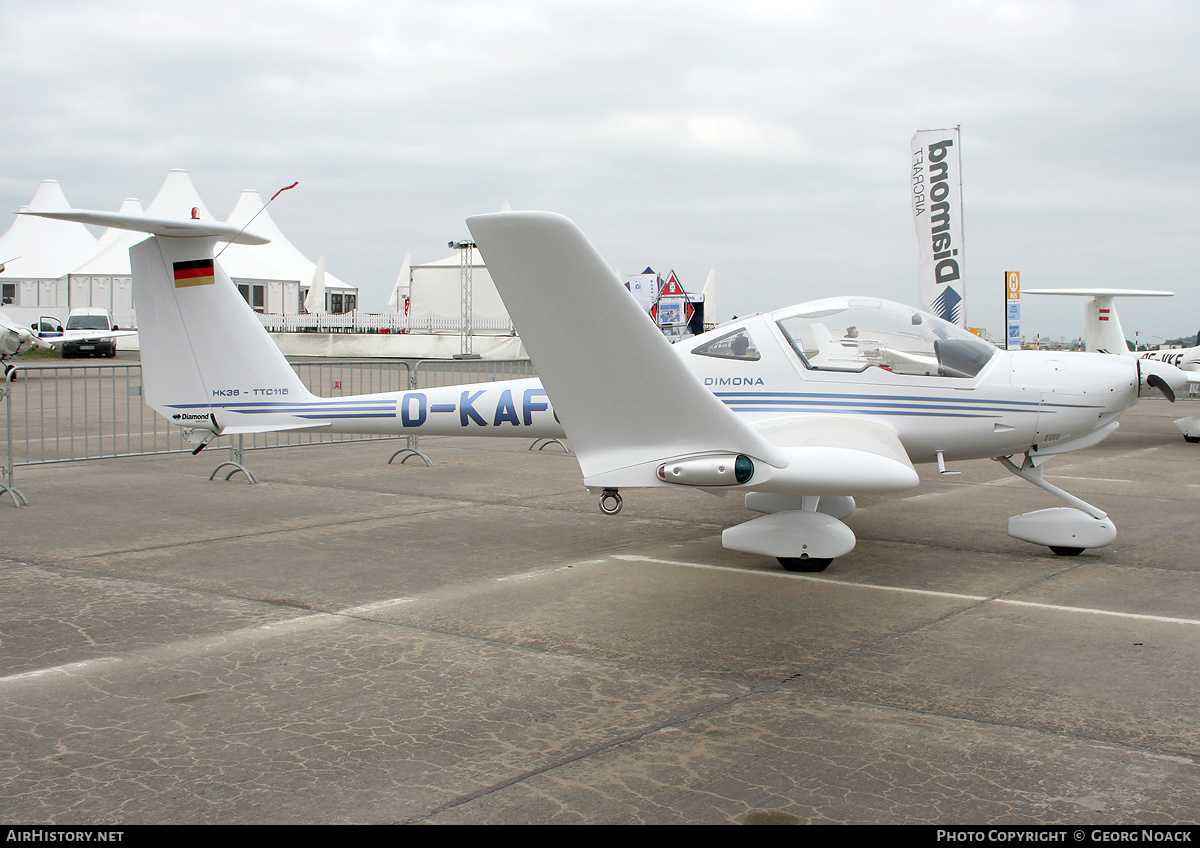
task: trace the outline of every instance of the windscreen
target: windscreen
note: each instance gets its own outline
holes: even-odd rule
[[[102,315],[76,315],[69,317],[66,326],[66,330],[105,330],[109,329],[107,318]]]

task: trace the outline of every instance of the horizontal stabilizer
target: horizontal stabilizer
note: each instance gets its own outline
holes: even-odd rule
[[[1158,290],[1145,290],[1102,288],[1094,289],[1024,289],[1022,293],[1027,294],[1062,295],[1067,296],[1114,297],[1131,297],[1135,296],[1154,297],[1174,296],[1174,292]]]
[[[259,245],[270,243],[268,239],[249,232],[241,232],[239,227],[221,222],[192,219],[165,218],[136,213],[127,213],[72,209],[71,210],[50,212],[24,211],[18,213],[53,219],[83,223],[177,238],[215,238],[219,240],[251,245]]]

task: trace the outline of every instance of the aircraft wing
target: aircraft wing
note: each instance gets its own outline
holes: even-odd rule
[[[807,420],[781,422],[760,432],[706,388],[643,311],[576,225],[562,216],[543,212],[510,212],[469,218],[467,223],[577,455],[588,487],[706,485],[699,470],[711,464],[728,468],[738,456],[753,460],[753,476],[743,482],[756,491],[796,491],[817,495],[900,490],[917,484],[918,479],[894,431],[874,422],[843,417],[830,424]]]
[[[18,356],[25,351],[35,348],[50,349],[50,345],[38,337],[27,328],[19,326],[10,320],[4,313],[0,312],[0,359],[7,359]]]
[[[896,432],[885,424],[865,418],[821,416],[763,423],[757,431],[788,456],[790,468],[803,469],[803,492],[816,495],[840,495],[903,490],[918,485],[919,478]]]
[[[664,460],[701,454],[746,455],[765,466],[784,467],[786,457],[702,385],[576,225],[564,216],[543,212],[508,212],[468,218],[467,223],[526,348],[579,459],[586,486],[662,486],[655,472]]]

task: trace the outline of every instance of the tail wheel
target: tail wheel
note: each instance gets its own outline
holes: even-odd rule
[[[605,489],[601,495],[599,501],[599,506],[602,512],[608,515],[615,515],[619,513],[623,506],[623,500],[617,489]]]

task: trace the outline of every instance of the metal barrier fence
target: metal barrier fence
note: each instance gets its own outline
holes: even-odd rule
[[[184,441],[181,428],[166,422],[143,402],[140,362],[102,364],[13,363],[2,386],[6,461],[0,471],[0,495],[8,491],[18,506],[28,502],[14,486],[14,469],[18,467],[88,460],[192,452],[195,446]],[[529,360],[322,360],[291,363],[307,388],[318,396],[329,397],[408,390],[536,376]],[[417,451],[416,436],[343,434],[320,432],[283,431],[213,439],[208,450],[227,448],[240,471],[243,450],[371,440],[405,440],[407,448]]]
[[[323,313],[289,314],[257,313],[260,321],[269,332],[372,333],[382,332],[423,334],[439,332],[461,332],[463,323],[461,314],[447,314],[424,310],[419,310],[410,315],[395,313],[378,314],[355,312],[341,314]],[[506,314],[477,314],[471,317],[471,327],[474,332],[509,334],[514,332],[510,317]]]

